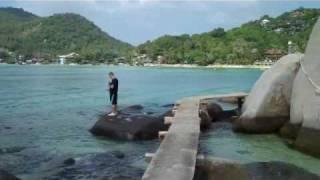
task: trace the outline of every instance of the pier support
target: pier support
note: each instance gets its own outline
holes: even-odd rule
[[[154,157],[154,153],[146,153],[145,156],[145,162],[150,163],[153,157]]]
[[[159,131],[158,135],[160,140],[162,141],[168,133],[167,131]]]
[[[171,125],[173,122],[173,117],[166,116],[164,119],[164,124],[167,125]]]

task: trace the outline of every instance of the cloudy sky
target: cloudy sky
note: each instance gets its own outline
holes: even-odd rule
[[[0,7],[19,7],[38,15],[43,16],[49,16],[56,13],[72,12],[80,14],[92,21],[112,36],[135,45],[145,42],[147,40],[151,40],[165,34],[175,35],[187,33],[190,34],[205,32],[217,27],[222,27],[227,29],[238,26],[247,21],[256,19],[265,14],[276,16],[286,11],[295,9],[300,7],[313,8],[320,8],[320,1],[298,1],[290,0],[282,1],[264,0],[266,1],[255,0],[241,1],[243,0],[225,1],[194,1],[146,0],[115,0],[111,1],[103,0],[84,0],[78,1],[74,0],[64,1],[60,0],[42,1],[20,0],[0,0]]]

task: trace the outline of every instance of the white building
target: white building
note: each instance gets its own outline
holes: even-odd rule
[[[263,19],[260,24],[263,26],[264,26],[270,22],[271,21],[267,19]]]
[[[58,56],[59,60],[59,63],[63,65],[64,64],[65,64],[66,59],[69,58],[73,58],[79,55],[79,54],[73,52],[65,55],[60,55]]]

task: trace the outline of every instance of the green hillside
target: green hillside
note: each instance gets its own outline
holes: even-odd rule
[[[163,56],[165,63],[194,63],[204,65],[217,63],[224,64],[251,64],[258,60],[264,60],[267,55],[266,51],[273,52],[280,52],[287,53],[288,49],[288,40],[293,42],[292,50],[297,51],[304,52],[308,38],[315,23],[320,13],[320,9],[307,9],[302,8],[289,12],[285,13],[277,17],[264,16],[257,20],[246,23],[240,27],[231,29],[226,31],[222,28],[218,28],[208,32],[199,34],[174,36],[165,35],[153,41],[149,41],[138,46],[137,50],[139,54],[147,54],[155,62],[158,56]]]
[[[22,9],[12,8],[0,8],[0,58],[10,61],[14,61],[18,55],[24,55],[23,59],[36,58],[49,62],[55,61],[57,55],[66,54],[73,52],[77,53],[81,55],[72,61],[82,63],[98,63],[107,61],[111,61],[116,57],[127,55],[132,46],[114,38],[104,32],[94,24],[85,18],[79,15],[70,13],[53,15],[48,17],[39,17],[27,12]]]

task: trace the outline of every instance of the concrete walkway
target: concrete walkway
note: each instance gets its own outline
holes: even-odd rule
[[[178,108],[172,120],[172,123],[161,144],[157,151],[154,155],[142,179],[145,180],[192,180],[194,175],[198,146],[200,132],[200,128],[199,107],[202,100],[207,100],[215,98],[228,98],[237,97],[242,98],[247,95],[244,93],[238,93],[234,94],[211,96],[202,96],[186,98],[181,100],[177,102]]]

